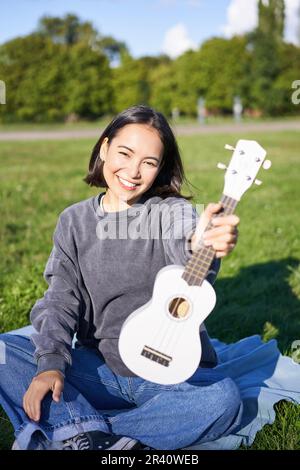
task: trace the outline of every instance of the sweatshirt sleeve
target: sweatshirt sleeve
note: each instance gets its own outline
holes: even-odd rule
[[[66,367],[72,363],[71,356],[72,340],[77,327],[81,304],[77,281],[75,256],[71,254],[76,252],[72,247],[72,238],[69,236],[71,228],[66,221],[64,222],[62,213],[59,218],[53,237],[54,245],[46,265],[44,273],[44,278],[48,285],[48,289],[45,292],[43,298],[37,300],[30,313],[30,319],[37,333],[32,334],[30,338],[36,349],[34,355],[37,365],[37,375],[42,372],[49,370],[60,370],[64,376]]]
[[[192,205],[182,198],[170,198],[167,205],[167,201],[162,208],[162,237],[167,261],[171,264],[186,265],[189,260],[192,256],[191,243],[191,238],[195,230],[199,220],[199,216],[196,210]],[[220,268],[220,259],[214,258],[212,262],[206,278],[211,284],[213,284]]]

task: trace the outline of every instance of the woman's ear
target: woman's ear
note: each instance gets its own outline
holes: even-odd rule
[[[100,149],[99,156],[100,154],[100,158],[104,163],[107,154],[108,146],[108,138],[106,137],[103,141],[101,146]]]

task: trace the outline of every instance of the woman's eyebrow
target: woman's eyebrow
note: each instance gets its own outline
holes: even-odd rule
[[[130,148],[124,145],[118,145],[118,148],[124,148],[133,153],[135,153],[133,152],[135,151]],[[152,159],[157,161],[158,163],[160,160],[160,159],[156,157],[148,156],[144,158],[147,158]]]

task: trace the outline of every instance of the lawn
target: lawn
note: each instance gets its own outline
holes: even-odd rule
[[[266,341],[276,337],[281,353],[289,355],[292,342],[300,337],[300,258],[299,227],[300,199],[299,170],[299,132],[278,132],[274,133],[245,134],[243,138],[257,139],[267,150],[273,166],[268,172],[261,170],[259,178],[263,180],[263,186],[251,188],[245,195],[236,211],[241,218],[239,242],[234,252],[224,260],[216,285],[218,299],[217,306],[207,322],[210,335],[226,342],[232,342],[254,334],[260,334]],[[38,297],[42,296],[46,287],[42,275],[52,244],[52,235],[59,213],[67,206],[98,193],[97,188],[89,188],[82,180],[86,173],[90,153],[95,142],[88,140],[79,141],[0,142],[1,177],[1,251],[0,333],[29,324],[29,312]],[[223,186],[223,173],[215,167],[218,161],[228,163],[231,154],[223,149],[225,143],[236,144],[236,135],[214,135],[181,137],[179,142],[188,179],[194,185],[195,203],[206,203],[219,200]],[[259,432],[251,449],[300,449],[300,407],[282,402],[277,407],[277,417],[275,423]],[[9,449],[13,439],[12,428],[3,410],[0,414],[0,449]],[[186,186],[183,193],[190,192]]]
[[[77,122],[42,123],[4,123],[0,121],[0,132],[17,132],[30,131],[35,132],[42,131],[59,131],[84,130],[103,129],[111,120],[112,116],[105,116],[97,120],[93,121],[81,120]],[[266,123],[270,123],[296,121],[300,120],[300,114],[294,114],[296,115],[273,117],[255,117],[243,116],[242,123],[249,123],[253,124]],[[206,119],[206,125],[212,125],[235,124],[234,117],[230,114],[226,116],[208,116]],[[171,125],[195,125],[199,124],[199,119],[186,116],[180,116],[173,121],[170,118]]]

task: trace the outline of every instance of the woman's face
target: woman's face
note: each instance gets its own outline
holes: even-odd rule
[[[152,185],[159,171],[163,153],[163,145],[157,131],[153,128],[144,124],[130,124],[123,127],[112,140],[111,142],[104,141],[101,147],[100,155],[104,161],[103,170],[104,177],[108,186],[107,194],[109,203],[115,206],[122,201],[130,205],[140,198]]]

